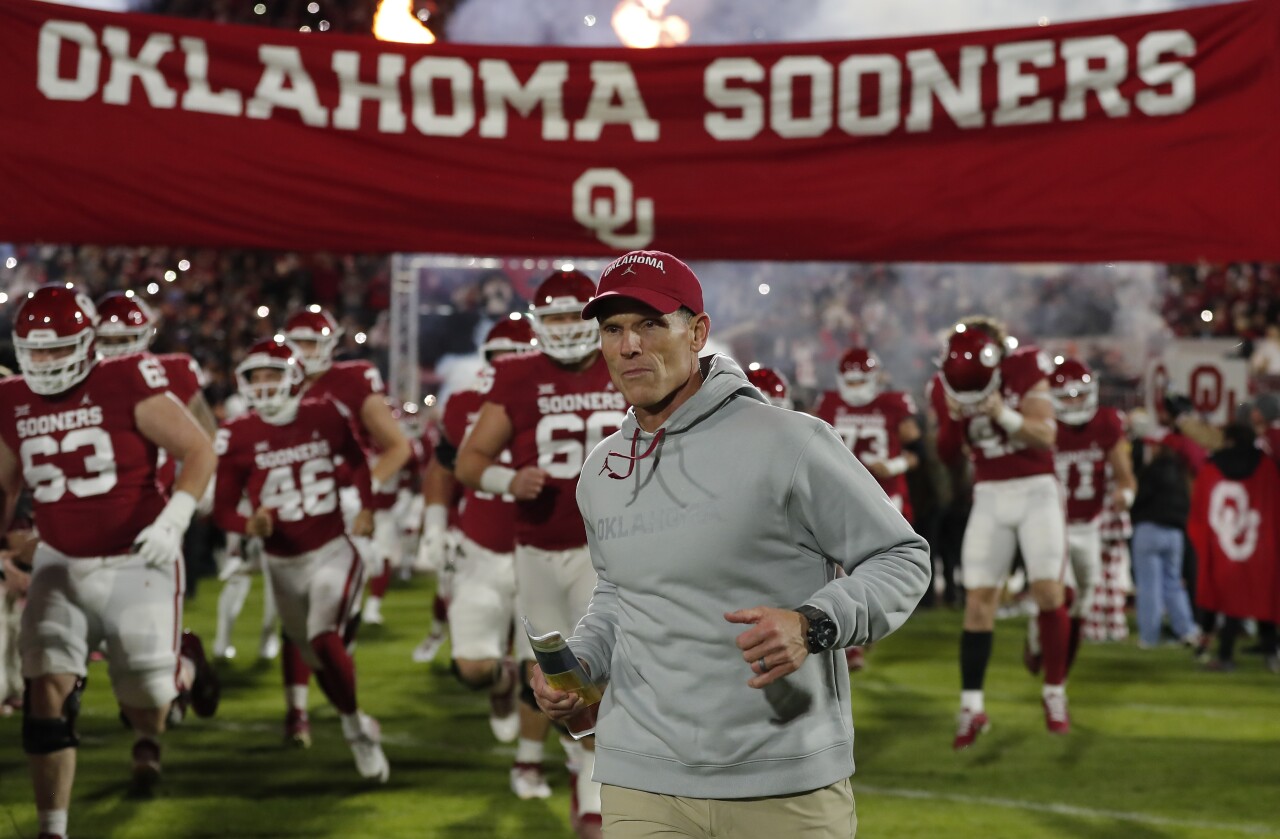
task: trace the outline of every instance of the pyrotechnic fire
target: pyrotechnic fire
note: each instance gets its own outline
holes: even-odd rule
[[[647,48],[679,45],[689,40],[691,30],[688,22],[679,16],[664,14],[670,0],[621,0],[615,9],[612,18],[612,26],[625,46],[635,48]]]
[[[404,43],[421,44],[434,44],[437,37],[413,15],[413,0],[380,0],[373,21],[372,30],[375,37],[380,40]]]

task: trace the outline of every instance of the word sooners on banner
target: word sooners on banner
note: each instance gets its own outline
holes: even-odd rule
[[[603,255],[650,245],[689,258],[942,261],[1280,259],[1280,61],[1280,1],[1258,0],[1150,15],[1013,30],[850,42],[678,48],[652,51],[387,44],[370,38],[313,34],[76,9],[26,0],[0,0],[0,240],[526,255]]]

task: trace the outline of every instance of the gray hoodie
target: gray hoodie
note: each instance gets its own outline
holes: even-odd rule
[[[930,576],[927,546],[891,504],[875,480],[822,420],[768,405],[732,359],[716,355],[703,360],[704,385],[665,422],[659,439],[640,431],[632,411],[619,432],[604,440],[587,458],[576,492],[598,581],[589,609],[568,643],[596,678],[609,681],[598,719],[595,781],[656,793],[702,798],[744,798],[812,791],[848,777],[853,773],[853,732],[847,668],[839,647],[876,641],[900,627],[922,597]],[[746,685],[753,674],[735,644],[736,636],[750,627],[725,621],[725,612],[762,605],[789,609],[806,603],[825,611],[838,623],[838,648],[806,659],[799,671],[760,690]],[[835,577],[838,564],[849,576]]]

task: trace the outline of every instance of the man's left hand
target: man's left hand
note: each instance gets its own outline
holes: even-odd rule
[[[762,688],[798,670],[809,654],[805,637],[804,618],[796,611],[762,606],[725,613],[724,618],[731,623],[750,624],[751,627],[737,636],[736,644],[755,675],[748,682],[749,687]]]
[[[374,531],[374,515],[372,510],[366,508],[362,508],[353,519],[352,526],[352,534],[359,537],[371,537]]]

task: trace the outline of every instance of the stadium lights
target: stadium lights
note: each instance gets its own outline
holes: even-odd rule
[[[312,31],[309,25],[303,25],[299,27],[299,32],[308,33]]]
[[[1206,323],[1211,323],[1214,317],[1212,311],[1206,309],[1201,311],[1201,319]]]
[[[1037,22],[1039,26],[1044,27],[1049,25],[1051,20],[1046,16],[1041,16]]]
[[[509,314],[509,318],[514,321],[520,320],[522,316],[519,312],[513,312]]]
[[[9,298],[7,293],[3,292],[0,292],[0,305],[7,303]]]
[[[758,287],[759,294],[764,295],[768,295],[771,289],[768,283],[761,283]]]
[[[315,2],[312,2],[307,5],[307,11],[312,14],[316,14],[319,10],[319,4]]]
[[[282,343],[286,341],[286,337],[283,333],[278,333],[273,336],[273,340],[277,342]]]
[[[269,307],[265,305],[262,305],[257,308],[256,313],[259,318],[266,318],[270,313]]]
[[[171,282],[175,281],[177,277],[177,273],[172,270],[167,270],[164,274],[164,278],[166,282]]]
[[[178,266],[178,270],[186,272],[190,267],[190,262],[185,259],[179,261]]]
[[[566,272],[570,272],[575,270],[575,265],[571,262],[564,262],[559,270]]]
[[[1055,365],[1059,365],[1063,364],[1065,360],[1062,355],[1058,355],[1054,357],[1054,361]]]
[[[5,267],[9,269],[13,269],[17,266],[17,262],[16,258],[12,257],[7,258],[5,263]]]
[[[355,342],[358,344],[364,344],[367,339],[366,333],[362,332],[357,332],[354,337]]]
[[[432,394],[428,394],[423,400],[424,405],[429,408],[435,405],[437,401],[436,395]]]
[[[131,289],[130,290],[126,290],[125,294],[126,298],[131,299],[135,296],[135,292]]]
[[[328,31],[330,27],[330,23],[326,20],[321,20],[318,25],[318,29],[323,32]]]
[[[761,364],[758,362],[753,362],[749,364],[749,371],[757,371],[761,368]]]
[[[596,16],[592,15],[585,15],[584,18],[584,24],[589,27],[595,26],[597,20]]]
[[[147,285],[146,289],[148,293],[154,295],[160,290],[160,286],[157,283],[153,282]]]
[[[264,15],[266,11],[266,7],[263,3],[259,3],[254,6],[253,10],[255,14],[260,15]]]
[[[69,290],[73,289],[75,285],[71,282],[65,282],[65,287]]]
[[[309,312],[317,314],[321,312],[322,308],[319,304],[311,304],[307,307]]]

